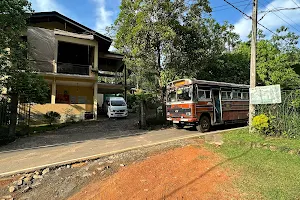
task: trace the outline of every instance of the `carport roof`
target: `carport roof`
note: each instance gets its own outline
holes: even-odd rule
[[[124,56],[123,55],[112,52],[102,53],[104,52],[99,52],[99,65],[98,67],[100,71],[120,72],[122,72],[124,68],[124,64],[123,60]]]

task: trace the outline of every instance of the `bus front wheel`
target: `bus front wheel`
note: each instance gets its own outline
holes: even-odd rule
[[[209,117],[205,116],[202,116],[199,121],[198,125],[196,127],[198,131],[204,133],[204,132],[208,132],[210,129],[211,125]]]

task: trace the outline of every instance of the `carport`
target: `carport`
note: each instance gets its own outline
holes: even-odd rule
[[[127,89],[126,76],[127,75],[126,71],[126,67],[123,61],[123,55],[115,53],[109,52],[105,53],[101,52],[99,54],[99,61],[98,82],[98,102],[99,106],[101,106],[104,100],[104,95],[111,94],[124,94],[124,98],[126,99],[126,93]]]

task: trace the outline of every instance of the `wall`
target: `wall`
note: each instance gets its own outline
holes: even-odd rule
[[[40,104],[36,104],[31,106],[31,116],[30,121],[31,119],[31,124],[43,124],[47,123],[43,115],[47,113],[47,112],[52,111],[59,113],[61,116],[60,122],[62,123],[68,121],[72,117],[74,121],[84,120],[84,114],[86,110],[87,105],[85,104],[54,104],[56,105],[50,104],[46,104],[42,105]]]
[[[104,95],[102,94],[97,94],[97,102],[100,107],[102,107],[102,105],[104,101]]]
[[[87,104],[86,109],[87,111],[91,112],[93,111],[93,107],[88,105],[92,105],[93,103],[93,91],[94,93],[93,87],[72,86],[58,85],[57,85],[56,90],[56,103],[59,104]]]

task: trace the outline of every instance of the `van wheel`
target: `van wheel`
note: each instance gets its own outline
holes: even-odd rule
[[[198,131],[204,133],[204,132],[208,132],[210,130],[211,124],[209,117],[205,116],[202,116],[199,121],[199,123],[196,127]]]
[[[174,122],[173,126],[174,128],[179,129],[183,129],[184,127],[184,125],[179,123],[178,125],[177,123],[175,124]]]

